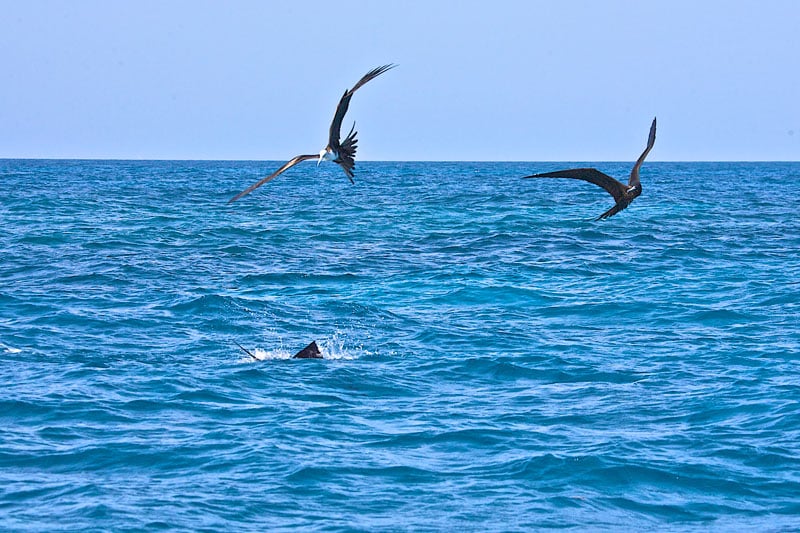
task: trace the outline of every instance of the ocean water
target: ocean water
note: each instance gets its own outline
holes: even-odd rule
[[[0,530],[127,530],[524,531],[535,529],[797,530],[800,520],[800,163],[646,163],[642,169],[643,194],[626,210],[605,222],[592,220],[612,205],[610,196],[590,184],[569,180],[521,180],[526,174],[564,168],[575,163],[359,163],[353,186],[335,165],[302,164],[231,206],[225,201],[281,163],[257,162],[0,161]],[[317,339],[325,360],[291,360],[291,354]],[[590,163],[625,180],[632,163]],[[237,342],[264,360],[255,361],[236,346]]]

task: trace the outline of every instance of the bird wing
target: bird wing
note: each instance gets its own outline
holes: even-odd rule
[[[614,178],[603,173],[593,168],[579,168],[536,174],[524,178],[565,178],[583,180],[601,187],[614,197],[615,201],[619,202],[624,196],[627,187],[622,183]]]
[[[605,219],[610,217],[618,213],[626,208],[630,203],[629,201],[621,201],[623,202],[618,202],[611,208],[605,212],[595,219],[597,221]]]
[[[628,183],[629,186],[634,186],[640,184],[639,173],[640,168],[652,148],[653,148],[656,136],[656,118],[653,119],[650,130],[647,145],[645,149],[636,162],[632,170]]]
[[[361,78],[351,89],[346,91],[341,98],[330,126],[328,146],[333,150],[338,152],[340,145],[340,132],[343,119],[349,107],[350,100],[355,91],[368,82],[397,65],[392,64],[388,64],[376,68],[370,71]]]
[[[273,179],[295,165],[306,160],[318,158],[318,155],[314,154],[315,155],[298,155],[286,163],[273,173],[257,182],[235,196],[228,201],[229,204],[248,194],[257,188]]]

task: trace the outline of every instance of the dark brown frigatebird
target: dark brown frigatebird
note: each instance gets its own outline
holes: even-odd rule
[[[344,140],[340,142],[340,132],[343,119],[348,109],[350,101],[355,91],[371,80],[396,66],[392,64],[387,64],[376,68],[368,72],[350,89],[345,91],[339,102],[329,130],[329,140],[327,146],[317,154],[299,155],[290,160],[273,173],[252,185],[229,200],[229,204],[248,194],[257,188],[273,179],[300,162],[318,158],[318,164],[323,161],[331,161],[341,166],[348,178],[353,183],[353,170],[355,166],[355,157],[357,146],[355,123]]]
[[[615,206],[599,216],[596,220],[606,219],[625,209],[633,200],[641,194],[642,188],[640,181],[639,172],[644,160],[654,145],[656,134],[656,118],[654,118],[650,129],[647,146],[636,162],[631,172],[627,186],[614,178],[593,168],[583,168],[563,170],[532,175],[524,178],[566,178],[583,180],[600,186],[613,196],[616,202]]]

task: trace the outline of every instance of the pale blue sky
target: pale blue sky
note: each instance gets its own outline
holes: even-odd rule
[[[652,116],[659,116],[658,140],[649,160],[800,160],[800,2],[792,0],[729,1],[405,1],[401,2],[119,1],[0,1],[0,157],[207,159],[285,160],[300,153],[315,153],[325,146],[329,123],[341,94],[371,68],[391,61],[400,65],[358,91],[344,122],[357,121],[360,160],[491,160],[558,161],[634,160],[643,149]]]

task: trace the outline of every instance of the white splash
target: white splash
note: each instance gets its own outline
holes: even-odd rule
[[[324,360],[354,360],[372,354],[361,346],[354,346],[347,342],[347,338],[338,331],[328,338],[317,339],[317,343]],[[281,344],[279,347],[271,349],[265,349],[257,347],[252,349],[248,348],[253,357],[245,354],[240,358],[239,362],[244,363],[254,363],[267,360],[283,360],[292,359],[293,355],[307,344],[307,342],[291,351]],[[314,339],[308,339],[309,342]]]
[[[267,360],[274,360],[291,359],[293,353],[281,348],[270,350],[265,350],[261,348],[248,349],[253,356],[245,354],[240,358],[239,362],[244,363],[254,363]]]
[[[360,346],[353,346],[346,342],[347,338],[338,331],[329,338],[318,341],[318,345],[322,354],[324,359],[339,360],[352,360],[357,359],[365,355],[370,355]]]

